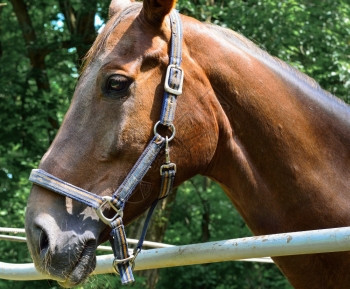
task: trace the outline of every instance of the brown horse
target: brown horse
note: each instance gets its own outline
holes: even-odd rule
[[[181,16],[184,28],[183,53],[183,68],[185,75],[183,94],[179,96],[175,121],[177,133],[171,144],[171,158],[177,165],[176,186],[198,173],[206,175],[220,183],[255,235],[335,227],[350,226],[350,108],[323,90],[311,79],[264,52],[237,33],[211,25],[201,23],[189,17]],[[153,128],[159,117],[161,106],[165,73],[169,60],[170,25],[168,16],[176,1],[145,0],[143,4],[116,0],[110,4],[110,19],[87,55],[85,66],[76,88],[70,108],[54,141],[40,163],[40,168],[70,183],[100,195],[111,195],[123,180],[153,135]],[[110,228],[99,220],[93,209],[34,185],[29,198],[26,219],[26,226],[29,248],[38,269],[49,274],[64,286],[72,286],[84,280],[95,267],[95,247],[107,239]],[[273,258],[275,262],[295,288],[350,288],[350,252]],[[159,167],[164,159],[160,155],[143,180],[151,185],[155,193],[141,197],[140,188],[125,206],[124,222],[129,223],[146,210],[157,197],[157,192],[160,182]]]

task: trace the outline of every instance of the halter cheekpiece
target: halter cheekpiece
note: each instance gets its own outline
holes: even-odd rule
[[[178,13],[175,9],[170,13],[171,35],[170,58],[166,73],[164,88],[163,102],[160,119],[154,126],[154,136],[137,161],[123,182],[115,192],[110,196],[100,196],[66,182],[40,169],[33,169],[29,178],[29,180],[35,184],[80,202],[95,209],[97,214],[102,221],[111,227],[111,236],[110,240],[115,257],[113,263],[114,269],[120,274],[122,284],[126,284],[134,282],[132,270],[136,256],[141,250],[151,216],[159,200],[164,198],[170,193],[172,189],[176,171],[176,165],[170,161],[169,143],[174,137],[176,132],[173,123],[176,106],[176,99],[182,92],[184,73],[181,67],[182,55],[182,23]],[[163,148],[165,149],[165,163],[160,167],[161,183],[159,195],[157,200],[153,202],[148,212],[138,244],[134,250],[133,254],[129,255],[124,226],[122,221],[124,206],[132,194],[135,188],[141,181],[149,169],[154,160]],[[158,132],[159,125],[167,126],[171,133],[171,136],[161,136]],[[104,210],[106,206],[110,206],[115,212],[114,218],[107,218],[104,214]]]

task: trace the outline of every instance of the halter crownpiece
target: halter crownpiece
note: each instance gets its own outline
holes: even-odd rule
[[[35,184],[52,191],[80,202],[95,209],[97,214],[101,220],[112,228],[110,240],[114,254],[113,268],[120,274],[122,284],[126,284],[134,282],[132,270],[136,256],[141,250],[142,246],[152,214],[159,200],[164,198],[170,193],[172,189],[176,171],[176,165],[170,161],[170,156],[169,143],[175,136],[175,128],[173,124],[175,113],[177,96],[181,95],[183,85],[184,73],[181,67],[182,55],[182,23],[178,13],[175,9],[170,13],[171,35],[170,59],[166,74],[164,88],[163,104],[160,119],[155,125],[154,130],[154,136],[137,161],[123,182],[113,194],[112,196],[100,196],[66,182],[40,169],[33,169],[29,178],[29,180]],[[135,188],[141,181],[160,152],[165,147],[165,163],[160,167],[161,183],[160,191],[157,199],[153,203],[149,209],[139,241],[132,255],[129,255],[127,242],[122,219],[124,206],[132,194]],[[170,137],[160,135],[157,130],[159,124],[168,127],[172,134]],[[108,204],[115,212],[114,217],[108,218],[103,214],[104,209]]]

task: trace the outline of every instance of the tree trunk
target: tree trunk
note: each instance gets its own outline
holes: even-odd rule
[[[59,6],[61,11],[65,17],[65,23],[71,36],[71,40],[68,42],[72,45],[77,48],[78,61],[77,66],[79,68],[85,55],[91,46],[94,41],[96,37],[96,33],[94,23],[97,10],[97,0],[85,1],[81,1],[83,3],[78,11],[74,9],[72,4],[70,0],[59,0]]]
[[[62,47],[67,48],[76,47],[78,58],[77,67],[79,68],[82,60],[90,46],[91,46],[96,36],[94,24],[95,15],[97,10],[97,0],[93,0],[86,3],[82,3],[79,11],[75,11],[69,0],[59,0],[60,7],[66,19],[66,24],[70,33],[70,40],[59,43],[48,43],[38,46],[39,41],[31,19],[28,10],[27,2],[23,0],[10,0],[21,30],[27,50],[27,56],[30,62],[31,68],[29,76],[35,80],[38,92],[38,96],[51,91],[49,78],[47,74],[47,69],[45,61],[46,56],[54,50]],[[51,115],[46,118],[51,127],[48,131],[48,136],[51,142],[56,132],[59,127],[59,123],[56,117]],[[47,102],[49,112],[53,110],[51,102]],[[1,55],[1,44],[0,42],[0,57]],[[46,43],[42,41],[41,43]]]
[[[51,90],[46,68],[45,58],[48,52],[47,50],[42,48],[37,45],[37,38],[30,16],[28,12],[28,8],[26,4],[23,0],[10,0],[12,4],[19,25],[22,32],[23,37],[27,50],[27,55],[29,59],[31,67],[30,71],[29,76],[35,80],[37,88],[38,95],[42,95],[43,93],[47,93]],[[51,142],[54,135],[52,131],[56,131],[59,127],[58,121],[56,117],[48,116],[47,120],[51,127],[48,131],[48,136]],[[27,136],[23,135],[23,140],[25,140]],[[26,116],[22,115],[23,122]]]
[[[0,15],[1,15],[2,8],[8,4],[4,3],[0,3]],[[0,59],[2,56],[3,52],[1,40],[0,42]],[[2,25],[0,25],[0,36],[1,34],[1,29]],[[0,21],[1,21],[1,17],[0,16]]]
[[[205,197],[201,196],[200,192],[198,191],[199,196],[201,200],[203,207],[202,219],[201,228],[202,230],[202,234],[201,238],[202,242],[208,242],[210,238],[210,227],[209,229],[210,221],[210,204],[208,200]],[[203,180],[203,187],[202,192],[206,192],[208,188],[210,185],[210,179],[206,177]]]

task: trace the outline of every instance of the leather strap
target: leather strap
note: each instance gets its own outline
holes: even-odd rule
[[[135,188],[141,181],[145,175],[148,171],[151,165],[161,150],[164,146],[165,139],[157,134],[152,140],[143,152],[140,157],[131,170],[123,182],[113,194],[112,197],[112,201],[116,208],[123,211],[125,204],[132,194]]]
[[[131,265],[142,246],[152,214],[159,200],[165,197],[171,192],[176,172],[176,165],[170,162],[169,151],[169,142],[175,137],[175,128],[173,124],[177,98],[182,92],[184,74],[182,68],[180,67],[182,59],[182,24],[178,12],[174,10],[170,13],[171,30],[172,32],[169,65],[167,69],[164,87],[164,96],[160,120],[155,126],[155,135],[123,182],[111,197],[107,196],[100,196],[87,191],[64,181],[40,169],[36,169],[32,170],[29,180],[35,184],[85,204],[86,205],[95,208],[98,215],[102,221],[111,226],[111,242],[115,257],[114,266],[121,276],[122,285],[134,282]],[[136,186],[140,183],[164,145],[165,145],[165,162],[160,169],[161,179],[161,187],[158,198],[152,205],[148,213],[137,248],[133,256],[129,256],[125,233],[122,219],[123,211],[125,204],[133,192]],[[163,137],[157,133],[157,129],[158,123],[168,127],[172,133],[171,138]],[[107,203],[116,211],[116,215],[110,219],[106,218],[103,213],[103,209]]]
[[[121,282],[123,285],[134,282],[134,279],[132,271],[132,262],[134,261],[134,257],[129,255],[128,249],[128,245],[126,240],[126,236],[123,223],[121,217],[119,217],[110,224],[112,229],[110,234],[111,236],[110,242],[112,247],[115,258],[113,262],[113,266],[116,271],[121,276]]]
[[[165,92],[164,93],[162,109],[160,121],[163,125],[170,126],[173,122],[175,115],[176,104],[177,96],[181,95],[182,91],[184,76],[184,72],[180,66],[182,61],[182,43],[183,35],[182,22],[178,13],[174,9],[170,15],[171,30],[172,32],[171,41],[170,56],[169,65],[167,70],[164,88]]]
[[[97,195],[75,186],[60,179],[50,174],[43,170],[39,169],[33,169],[30,175],[29,180],[35,184],[67,197],[83,203],[93,208],[98,209],[103,202],[103,198]]]

